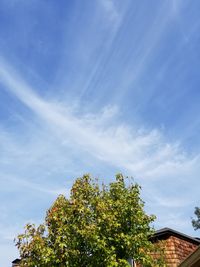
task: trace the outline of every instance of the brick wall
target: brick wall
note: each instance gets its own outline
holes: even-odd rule
[[[165,249],[164,251],[166,262],[168,267],[176,267],[198,247],[199,246],[190,242],[179,238],[174,236],[169,236],[164,242]]]

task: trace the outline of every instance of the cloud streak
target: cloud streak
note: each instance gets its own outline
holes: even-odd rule
[[[162,177],[166,172],[169,176],[172,174],[184,172],[194,167],[199,160],[199,156],[190,159],[177,143],[170,143],[166,142],[164,137],[158,129],[154,129],[150,131],[134,129],[135,128],[122,124],[111,123],[114,119],[112,116],[112,109],[109,110],[110,118],[105,118],[105,112],[97,114],[92,120],[88,119],[90,117],[88,114],[76,115],[64,106],[59,103],[45,100],[35,93],[34,89],[29,86],[6,62],[0,66],[1,81],[7,90],[13,94],[48,126],[52,133],[54,134],[64,142],[70,143],[100,160],[104,161],[114,166],[116,166],[140,177],[157,178]]]

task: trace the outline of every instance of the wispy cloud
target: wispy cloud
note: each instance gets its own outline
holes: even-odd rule
[[[109,20],[114,23],[118,23],[120,21],[121,17],[120,13],[117,8],[114,0],[99,0],[100,6],[101,4],[107,14]]]
[[[66,194],[67,192],[67,191],[66,187],[54,189],[53,188],[49,188],[46,186],[42,186],[42,183],[37,183],[31,182],[31,177],[26,176],[26,177],[24,180],[23,178],[18,176],[18,175],[13,176],[9,176],[3,173],[0,177],[1,178],[1,182],[2,184],[4,180],[8,187],[9,185],[9,190],[12,191],[16,190],[21,191],[25,190],[33,192],[35,191],[40,192],[44,194],[56,196],[56,197],[60,194]]]
[[[37,95],[33,89],[29,86],[6,64],[1,65],[0,70],[1,80],[4,84],[6,89],[13,93],[19,100],[33,111],[38,117],[42,121],[47,124],[52,133],[58,135],[58,138],[64,142],[70,143],[87,152],[98,159],[105,161],[113,165],[127,170],[132,173],[137,174],[142,177],[156,177],[163,176],[163,172],[167,173],[180,171],[186,168],[190,168],[190,166],[196,159],[192,158],[188,158],[179,145],[175,143],[168,143],[160,131],[156,129],[149,131],[135,129],[126,125],[120,124],[112,124],[109,117],[105,116],[105,112],[99,114],[91,120],[88,115],[75,115],[70,110],[59,104],[43,99]],[[107,119],[109,120],[110,126],[105,127]],[[113,111],[109,109],[109,112],[112,116]],[[97,124],[101,121],[101,125]]]

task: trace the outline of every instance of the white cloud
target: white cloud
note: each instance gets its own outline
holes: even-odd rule
[[[96,115],[76,115],[64,106],[60,104],[47,100],[45,100],[38,96],[33,89],[22,80],[11,67],[4,63],[0,67],[1,81],[4,85],[6,89],[13,93],[18,99],[35,113],[42,122],[46,124],[51,132],[63,143],[77,147],[83,151],[87,151],[91,155],[96,158],[118,167],[126,170],[141,177],[156,178],[161,177],[165,174],[175,173],[190,170],[199,158],[190,158],[183,152],[177,143],[167,143],[162,133],[156,129],[149,131],[144,131],[138,130],[123,124],[116,124],[112,123],[112,115],[116,113],[116,108],[112,109],[110,108]]]

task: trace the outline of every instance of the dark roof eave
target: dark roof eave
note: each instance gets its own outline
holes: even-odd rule
[[[13,263],[20,263],[21,260],[19,259],[15,259],[15,260],[11,262]]]
[[[170,228],[163,228],[161,229],[156,231],[153,237],[152,236],[152,240],[155,240],[161,238],[159,237],[170,236],[175,236],[188,241],[191,242],[192,242],[198,245],[200,244],[200,239],[192,237],[177,231]]]

